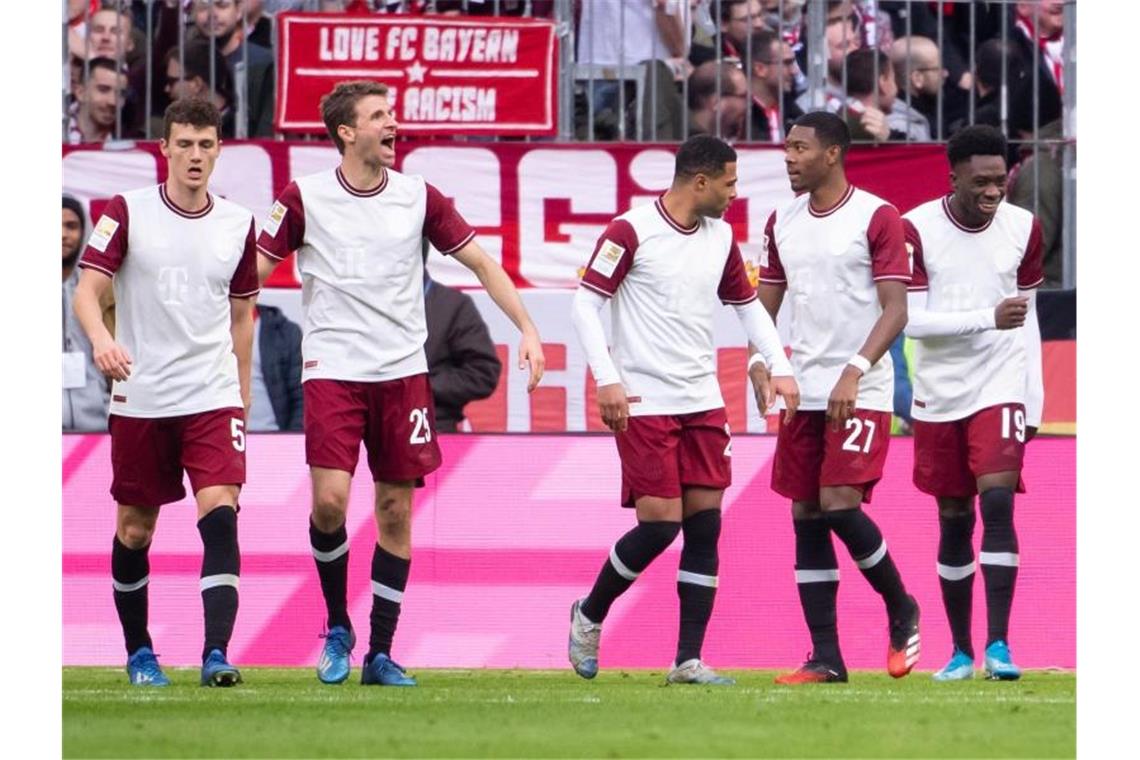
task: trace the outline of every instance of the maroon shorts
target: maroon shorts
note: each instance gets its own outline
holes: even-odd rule
[[[857,408],[844,425],[834,425],[826,419],[825,411],[800,411],[786,425],[781,419],[772,474],[772,488],[778,493],[795,501],[818,502],[821,487],[847,486],[861,488],[864,502],[870,502],[874,485],[881,479],[890,438],[891,413]]]
[[[954,497],[967,497],[977,494],[977,478],[986,474],[1023,470],[1026,430],[1024,408],[1020,403],[986,407],[965,419],[943,422],[914,421],[914,484],[919,490],[935,496]],[[1025,492],[1024,481],[1019,478],[1017,492]]]
[[[359,457],[360,443],[364,442],[373,481],[388,482],[414,481],[423,486],[423,477],[440,467],[441,456],[436,437],[433,403],[427,373],[387,381],[371,382],[313,379],[303,382],[306,462],[309,466],[341,470],[354,474]]]
[[[194,494],[208,486],[239,484],[245,483],[245,423],[243,409],[225,408],[169,418],[139,418],[110,414],[109,425],[113,479],[110,493],[119,504],[144,507],[155,507],[181,500],[186,494],[183,484],[183,469],[187,472]]]
[[[724,408],[679,415],[651,415],[630,417],[627,430],[615,436],[622,469],[622,507],[634,507],[636,499],[645,496],[664,498],[681,498],[684,485],[724,489],[731,484],[731,437]]]

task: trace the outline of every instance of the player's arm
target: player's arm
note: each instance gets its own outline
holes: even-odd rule
[[[119,381],[128,380],[132,359],[126,349],[115,341],[104,321],[102,304],[108,296],[112,286],[112,278],[103,272],[92,268],[83,268],[74,296],[73,309],[82,328],[92,344],[95,364],[104,375]]]
[[[106,206],[102,215],[95,225],[78,265],[82,270],[73,301],[73,309],[82,328],[92,344],[95,364],[105,376],[117,381],[125,381],[129,377],[132,358],[124,347],[116,342],[104,319],[105,304],[112,299],[112,278],[125,260],[128,246],[129,210],[123,197],[116,195]]]
[[[259,260],[265,257],[258,254],[257,232],[255,222],[251,219],[242,255],[231,278],[229,291],[230,299],[231,335],[234,353],[237,359],[240,394],[247,419],[251,403],[251,380],[252,346],[254,331],[254,311],[256,299],[260,289]]]
[[[462,248],[450,254],[474,273],[488,294],[504,314],[516,325],[522,335],[519,347],[519,368],[523,370],[529,363],[530,373],[527,392],[533,391],[539,383],[544,371],[545,361],[538,331],[525,307],[517,290],[502,266],[488,255],[475,240],[471,239]]]
[[[782,341],[776,330],[777,317],[786,289],[786,274],[781,263],[775,234],[776,212],[772,211],[766,224],[760,266],[758,286],[756,290],[757,301],[767,316],[767,320],[776,336],[779,358],[775,357],[770,348],[763,350],[759,338],[749,334],[748,352],[750,357],[747,371],[753,386],[759,412],[763,416],[774,402],[776,395],[783,395],[787,412],[784,419],[790,420],[799,406],[799,392],[788,363],[787,378],[774,382],[772,368],[779,361],[787,363]]]
[[[253,310],[255,306],[256,296],[246,298],[230,297],[231,335],[234,353],[237,359],[239,384],[242,402],[247,418],[251,403],[251,382],[252,344],[254,332]]]
[[[262,286],[275,269],[281,260],[270,257],[263,252],[259,251],[257,262],[258,286]]]
[[[1036,308],[1036,291],[1043,281],[1043,260],[1042,231],[1039,221],[1034,218],[1026,249],[1017,273],[1019,295],[1025,297],[1027,308],[1024,327],[1022,332],[1025,342],[1027,369],[1026,408],[1027,440],[1031,440],[1042,422],[1044,398],[1041,337]]]
[[[995,329],[1012,329],[1020,326],[1024,322],[1026,299],[1017,297],[1004,299],[996,307],[962,311],[927,311],[928,275],[925,269],[923,245],[920,232],[910,219],[902,218],[905,243],[910,259],[912,277],[908,289],[908,319],[904,334],[913,339],[966,336],[972,335]]]
[[[616,218],[608,225],[599,238],[582,274],[572,307],[572,323],[586,352],[587,360],[596,382],[599,415],[605,425],[616,433],[628,429],[629,398],[610,355],[600,313],[603,307],[618,290],[633,265],[639,242],[636,232],[628,221]]]
[[[1027,368],[1026,405],[1026,421],[1029,441],[1035,435],[1042,422],[1044,398],[1041,334],[1036,309],[1036,289],[1021,291],[1027,300],[1027,312],[1022,332],[1025,344]]]
[[[723,303],[732,305],[749,341],[749,346],[756,349],[749,362],[750,366],[764,363],[767,376],[757,387],[757,402],[762,415],[773,402],[777,394],[785,398],[789,420],[798,406],[799,390],[772,318],[758,302],[756,292],[747,274],[741,253],[736,243],[732,241],[717,294]]]
[[[913,279],[911,262],[907,249],[903,222],[897,210],[892,205],[883,205],[873,214],[868,226],[867,239],[873,277],[881,310],[880,314],[860,349],[847,363],[829,397],[826,417],[841,424],[853,414],[857,402],[859,379],[879,361],[907,324],[907,290]]]
[[[303,243],[305,230],[305,216],[301,193],[295,182],[289,182],[271,208],[256,239],[257,258],[256,267],[258,286],[262,286],[277,266]]]
[[[584,349],[589,367],[595,379],[600,416],[604,424],[615,432],[624,431],[628,426],[629,406],[627,396],[609,351],[600,312],[609,299],[600,293],[580,286],[575,293],[571,313],[572,324]]]
[[[865,372],[880,360],[906,325],[907,319],[907,290],[905,281],[881,280],[875,284],[882,312],[860,350],[844,368],[829,398],[827,416],[834,421],[843,422],[853,414],[857,401],[859,381]]]

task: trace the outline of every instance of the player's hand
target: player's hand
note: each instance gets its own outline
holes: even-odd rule
[[[544,373],[545,361],[540,338],[535,330],[524,331],[519,347],[519,369],[525,369],[529,363],[530,374],[527,389],[528,393],[532,392],[538,385]]]
[[[873,136],[876,141],[886,141],[890,135],[890,128],[887,123],[885,114],[880,110],[874,107],[868,106],[860,118],[860,124]]]
[[[619,383],[604,385],[597,388],[597,400],[600,416],[604,424],[614,432],[623,432],[628,428],[629,408],[629,403],[623,386]]]
[[[995,324],[997,329],[1002,330],[1016,329],[1024,325],[1028,309],[1028,297],[1010,297],[1001,301],[995,309]]]
[[[859,380],[863,373],[857,368],[851,365],[846,365],[838,381],[831,392],[826,413],[826,417],[837,427],[853,415],[857,398]]]
[[[126,349],[109,337],[93,345],[93,359],[98,369],[106,376],[117,381],[126,381],[130,374],[130,367],[132,360]]]
[[[1026,426],[1026,443],[1028,443],[1034,439],[1038,432],[1038,427],[1034,426]]]
[[[755,398],[760,416],[764,417],[774,402],[775,398],[772,388],[771,377],[767,368],[762,362],[757,362],[747,371],[753,386]]]
[[[776,394],[782,397],[785,405],[784,422],[790,422],[795,415],[800,403],[800,393],[797,382],[793,376],[778,376],[771,378],[773,401]]]

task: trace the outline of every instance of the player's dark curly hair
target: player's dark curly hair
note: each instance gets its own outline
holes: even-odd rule
[[[172,125],[177,124],[186,124],[198,129],[214,127],[220,137],[221,131],[221,119],[219,110],[212,102],[203,98],[183,98],[173,102],[165,109],[164,118],[163,135],[166,140],[170,140]]]
[[[736,151],[724,141],[711,135],[702,134],[691,137],[683,143],[675,157],[675,176],[679,178],[691,178],[700,173],[713,178],[725,172],[725,164],[737,161]]]
[[[803,115],[796,120],[793,125],[813,129],[818,140],[825,149],[834,145],[839,146],[841,157],[845,156],[851,143],[850,129],[845,121],[837,115],[826,111],[813,111]]]
[[[955,166],[968,160],[975,155],[1007,157],[1008,153],[1007,142],[1001,131],[991,125],[977,124],[962,128],[951,136],[947,145],[947,154],[951,167]]]

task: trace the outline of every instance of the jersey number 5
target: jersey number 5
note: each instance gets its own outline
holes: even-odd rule
[[[244,420],[236,418],[231,418],[231,432],[232,444],[235,450],[239,452],[245,452],[246,440],[244,428]]]
[[[842,446],[842,450],[858,453],[869,453],[877,423],[871,420],[862,420],[852,416],[846,421],[845,429],[852,430]],[[866,428],[866,436],[862,446],[856,441]]]
[[[428,411],[426,407],[423,408],[416,408],[412,410],[409,416],[409,420],[414,426],[408,442],[414,444],[424,444],[431,441],[431,430],[428,418]]]

